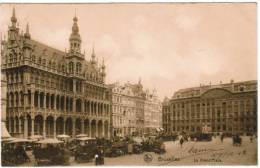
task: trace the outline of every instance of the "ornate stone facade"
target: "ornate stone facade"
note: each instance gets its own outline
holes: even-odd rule
[[[27,137],[38,134],[47,137],[55,137],[59,134],[67,134],[74,137],[76,134],[85,133],[92,137],[110,137],[110,124],[111,108],[110,91],[105,83],[105,69],[104,60],[102,65],[98,65],[95,54],[93,49],[90,61],[85,61],[85,55],[81,51],[81,38],[79,33],[78,18],[75,16],[73,20],[72,32],[69,39],[70,50],[64,52],[43,44],[32,39],[29,30],[29,25],[27,25],[25,33],[20,32],[15,14],[15,10],[13,10],[13,14],[11,18],[11,25],[8,30],[8,39],[1,40],[1,57],[2,65],[1,69],[7,80],[7,127],[11,135]]]
[[[161,120],[161,105],[159,100],[155,92],[150,93],[148,90],[144,91],[140,80],[138,84],[134,84],[128,83],[121,85],[119,83],[111,84],[110,86],[112,89],[112,100],[113,108],[112,112],[113,134],[115,136],[124,136],[131,135],[134,133],[141,135],[144,133],[149,133],[156,130],[156,129],[162,127],[160,126]]]
[[[235,82],[231,81],[230,83],[215,85],[210,85],[178,90],[171,99],[166,99],[163,103],[163,127],[167,133],[186,131],[184,132],[200,132],[206,127],[210,128],[210,132],[219,132],[240,133],[257,132],[257,81]]]

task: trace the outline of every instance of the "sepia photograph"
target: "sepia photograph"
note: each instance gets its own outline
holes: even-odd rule
[[[19,3],[0,3],[1,85],[1,166],[7,167],[68,166],[227,166],[243,166],[247,165],[258,166],[257,85],[257,2],[196,2],[154,2],[72,3]]]

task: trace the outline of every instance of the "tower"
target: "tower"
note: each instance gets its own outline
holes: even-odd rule
[[[106,75],[105,70],[106,66],[105,68],[104,57],[103,59],[101,69],[102,82],[104,83],[105,81],[105,77]]]
[[[96,65],[97,61],[96,63],[96,59],[95,50],[93,46],[92,50],[91,59],[90,61],[92,65]]]
[[[74,16],[73,21],[72,32],[69,39],[70,45],[70,52],[75,53],[80,53],[81,51],[81,38],[79,32],[79,28],[77,23],[78,19],[76,16]]]
[[[25,38],[30,39],[31,37],[29,31],[29,24],[27,23],[26,27],[26,31],[24,35]]]
[[[8,40],[13,44],[17,39],[18,34],[19,30],[19,28],[17,26],[17,19],[15,13],[15,8],[13,8],[11,20],[11,26],[9,26],[8,35]]]

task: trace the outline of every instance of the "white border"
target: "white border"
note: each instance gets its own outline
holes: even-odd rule
[[[259,4],[257,0],[141,0],[143,1],[137,0],[0,0],[0,3],[39,3],[37,4],[44,3],[178,3],[182,2],[191,3],[189,2],[196,3],[257,3],[257,66],[257,81],[259,77],[259,62],[260,64],[258,49],[260,48],[260,44],[258,42],[259,36],[260,38],[258,31],[259,31],[258,22],[260,17],[259,10]],[[257,118],[258,126],[258,137],[259,135],[259,119],[260,117],[258,113],[258,120]],[[258,152],[258,157],[257,155],[258,163],[260,158],[259,155],[259,145],[257,144]],[[145,167],[143,166],[123,166],[126,167],[130,167],[128,168],[135,167]],[[179,167],[186,168],[192,166],[176,166]],[[248,166],[241,166],[237,165],[242,168],[247,168]],[[212,166],[202,166],[206,168],[212,167]],[[225,167],[223,166],[213,166],[215,167]],[[258,105],[259,105],[260,100],[258,98]],[[259,167],[257,166],[249,166],[251,167]],[[108,167],[115,167],[113,166],[105,166]],[[156,166],[148,166],[151,167],[158,167]],[[234,167],[232,166],[224,166],[227,167]],[[258,86],[258,91],[260,88],[258,84]],[[75,167],[81,167],[79,166],[72,166]],[[258,144],[259,142],[259,136],[258,138]],[[65,166],[68,167],[73,167],[71,166]],[[259,111],[259,107],[258,106],[258,111]],[[259,94],[258,92],[258,96],[259,98]],[[198,165],[199,167],[202,165]],[[87,167],[89,166],[85,166],[83,167]],[[120,168],[122,165],[120,166],[119,164]],[[192,165],[195,166],[197,165]],[[168,166],[171,167],[173,166]]]

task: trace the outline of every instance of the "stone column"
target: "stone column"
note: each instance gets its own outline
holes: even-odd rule
[[[44,116],[43,123],[43,137],[46,138],[46,118]]]
[[[13,104],[14,106],[12,107],[17,107],[16,101],[17,97],[16,99],[16,94],[14,93],[13,95],[14,99],[13,100]]]
[[[72,120],[72,137],[74,138],[76,135],[75,125],[76,123],[75,124],[76,121],[74,117]]]
[[[72,112],[75,113],[76,111],[76,99],[74,97],[72,101],[73,101],[73,107]]]
[[[91,101],[89,101],[89,115],[92,115],[91,106],[92,102],[91,104]]]
[[[89,133],[89,137],[92,137],[91,130],[92,129],[91,126],[91,120],[89,120],[89,131],[88,129]]]
[[[54,117],[54,121],[53,126],[54,127],[53,130],[53,135],[55,139],[56,137],[56,117]]]
[[[37,98],[38,102],[38,108],[40,108],[40,91],[38,94],[38,100]]]
[[[11,134],[12,131],[11,124],[12,126],[11,121],[11,117],[8,117],[9,122],[8,123],[8,130]]]
[[[56,95],[54,95],[54,110],[56,110]]]
[[[19,128],[19,132],[20,136],[18,137],[22,138],[22,123],[21,118],[18,118]]]
[[[13,133],[16,133],[17,132],[16,127],[16,123],[17,125],[16,121],[16,117],[14,117],[14,128]]]
[[[24,107],[28,107],[28,93],[25,93],[24,96],[24,100],[23,98],[24,102]]]
[[[86,101],[82,100],[81,107],[81,113],[85,112],[84,111],[85,102]]]
[[[28,138],[28,122],[27,117],[24,117],[24,138]]]
[[[108,123],[108,138],[110,139],[111,136],[110,131],[110,123]]]
[[[64,111],[67,112],[67,98],[68,97],[64,96]]]
[[[99,110],[98,112],[99,108],[98,110],[99,103],[96,103],[96,110],[95,108],[96,112],[95,111],[96,115],[97,117],[99,114]]]
[[[105,137],[105,122],[102,122],[102,137]]]
[[[34,108],[34,96],[35,92],[33,91],[31,91],[31,107]]]
[[[31,136],[34,136],[34,118],[32,118],[31,121]]]
[[[43,108],[46,109],[46,96],[47,96],[45,92],[43,95]],[[48,101],[48,103],[49,103],[49,102]]]
[[[64,117],[63,126],[63,134],[66,134],[66,119]]]
[[[82,119],[81,122],[81,133],[84,134],[85,132],[84,123],[84,119]]]
[[[21,93],[18,93],[18,107],[21,107],[21,97],[22,97]]]
[[[98,137],[98,121],[96,119],[96,131],[95,129],[96,133],[95,132],[96,135],[94,136]]]

